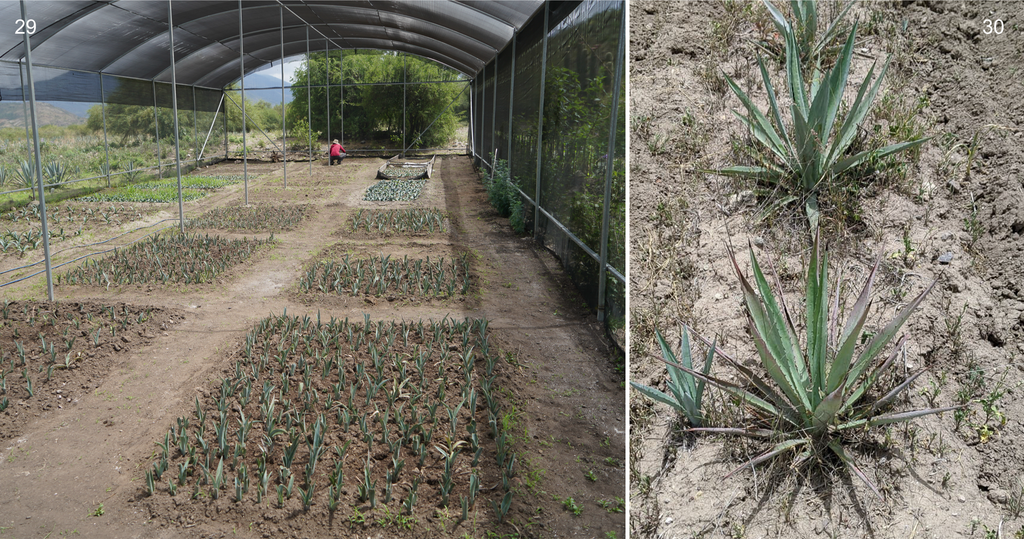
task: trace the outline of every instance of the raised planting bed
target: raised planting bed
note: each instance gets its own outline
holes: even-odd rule
[[[268,240],[252,239],[226,239],[216,236],[190,234],[164,233],[127,247],[118,249],[111,254],[99,260],[89,260],[81,266],[57,276],[57,283],[71,285],[99,285],[103,286],[145,283],[165,284],[169,282],[191,284],[211,282],[220,274],[228,269],[245,261],[262,248],[274,243],[273,235]]]
[[[406,179],[430,179],[436,155],[432,157],[428,162],[404,162],[394,161],[400,156],[396,155],[383,164],[378,169],[377,178],[385,180]]]
[[[435,208],[427,209],[373,210],[358,209],[352,217],[352,231],[362,230],[369,233],[386,234],[422,234],[447,233],[450,228],[450,216],[448,212]]]
[[[369,295],[378,297],[389,296],[408,298],[451,298],[457,294],[464,295],[469,291],[472,283],[469,272],[468,253],[463,253],[458,257],[446,260],[442,257],[432,261],[429,256],[425,259],[411,259],[407,256],[400,259],[389,256],[375,256],[368,258],[351,258],[347,254],[336,260],[317,260],[300,281],[300,291],[308,293],[321,293],[356,296]]]
[[[217,208],[210,210],[198,217],[187,221],[186,227],[193,229],[212,229],[253,232],[262,232],[292,230],[310,214],[312,206],[305,204],[299,205],[253,206],[230,206]]]
[[[87,390],[85,384],[103,377],[116,363],[112,358],[127,355],[133,347],[148,343],[159,329],[182,317],[161,309],[122,304],[112,305],[72,302],[51,303],[43,302],[5,302],[0,307],[0,428],[0,441],[18,436],[28,421],[41,413],[73,407]]]
[[[362,200],[369,201],[385,202],[392,201],[411,201],[419,198],[423,188],[426,184],[428,180],[382,180],[367,188]]]
[[[413,536],[428,536],[436,509],[480,523],[504,518],[512,502],[511,481],[516,465],[495,381],[502,364],[497,350],[489,347],[486,320],[410,322],[377,321],[322,320],[281,315],[259,320],[233,353],[232,363],[218,383],[195,398],[193,411],[179,418],[156,443],[158,448],[141,487],[151,514],[172,521],[189,520],[216,512],[242,524],[295,519],[309,535],[322,536],[341,518],[346,533],[375,526],[412,530]]]

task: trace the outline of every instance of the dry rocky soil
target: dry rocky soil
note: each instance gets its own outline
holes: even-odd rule
[[[862,2],[849,13],[860,21],[847,100],[873,64],[893,55],[886,80],[856,144],[887,143],[906,136],[931,136],[918,155],[905,155],[826,189],[822,195],[822,237],[832,250],[832,277],[842,268],[848,296],[861,287],[872,264],[881,256],[868,331],[876,331],[935,279],[938,283],[901,331],[909,338],[890,384],[926,368],[896,405],[899,411],[969,403],[962,414],[949,412],[867,432],[848,449],[883,496],[879,500],[862,481],[827,456],[794,470],[786,460],[726,474],[767,448],[763,442],[689,431],[686,419],[632,391],[630,395],[630,528],[632,537],[766,537],[1024,538],[1024,193],[1024,4],[1019,1]],[[811,240],[801,203],[765,215],[779,195],[753,183],[703,171],[746,162],[752,141],[731,111],[743,107],[721,77],[726,72],[765,110],[768,103],[755,58],[779,40],[761,2],[662,2],[642,0],[630,3],[631,164],[630,169],[630,380],[665,390],[668,377],[653,332],[660,329],[677,350],[681,323],[710,338],[744,364],[761,369],[743,317],[742,295],[726,249],[731,243],[744,272],[750,276],[748,241],[761,261],[772,255],[790,306],[802,314],[804,278]],[[742,426],[743,416],[735,404],[712,389],[707,397],[710,421],[718,426]],[[780,64],[766,61],[777,90],[785,83]],[[735,381],[735,374],[719,359],[711,373]],[[1004,33],[986,33],[986,19],[1003,21]],[[821,2],[824,20],[836,16],[836,4]]]
[[[285,189],[281,164],[249,163],[248,201],[256,207],[307,205],[306,218],[290,229],[274,231],[274,241],[206,283],[72,285],[63,280],[56,288],[56,303],[48,303],[42,275],[3,288],[4,310],[0,338],[6,383],[0,394],[9,403],[0,418],[0,537],[625,537],[625,393],[618,352],[565,278],[558,260],[527,238],[517,237],[491,207],[469,157],[440,157],[420,197],[412,202],[364,202],[363,193],[374,181],[380,159],[349,158],[339,167],[290,162]],[[490,352],[498,358],[493,385],[501,430],[516,458],[510,483],[513,495],[509,515],[498,525],[493,502],[501,503],[504,493],[482,395],[475,414],[457,406],[459,363],[442,364],[441,353],[456,363],[469,348],[458,335],[430,349],[427,376],[416,376],[413,357],[432,339],[413,330],[406,344],[394,345],[404,359],[382,371],[391,380],[401,366],[444,405],[436,413],[447,425],[449,405],[459,417],[459,430],[476,419],[484,453],[478,465],[470,465],[469,434],[432,440],[419,464],[408,446],[390,504],[383,501],[385,474],[391,461],[380,431],[381,395],[400,393],[399,403],[410,400],[410,389],[385,384],[367,412],[372,447],[352,429],[340,430],[340,400],[328,411],[327,454],[316,469],[319,484],[308,509],[299,500],[301,476],[291,497],[278,504],[276,472],[288,441],[280,434],[268,454],[273,481],[264,500],[256,502],[256,437],[267,426],[256,423],[238,463],[247,463],[252,484],[241,502],[234,501],[236,470],[225,457],[226,483],[215,500],[196,467],[173,497],[167,484],[185,458],[172,447],[170,467],[149,495],[145,475],[160,459],[165,434],[186,417],[195,450],[198,402],[206,413],[206,443],[216,443],[212,431],[225,378],[237,381],[236,363],[245,357],[246,337],[266,318],[348,322],[360,331],[368,314],[373,333],[395,327],[486,318]],[[347,254],[356,259],[389,254],[392,259],[467,256],[472,284],[466,294],[430,295],[304,293],[298,283],[317,258]],[[177,207],[139,203],[108,221],[89,222],[81,236],[58,243],[57,262],[128,243],[171,223]],[[350,230],[357,209],[437,208],[448,213],[445,232],[378,235]],[[331,344],[333,367],[368,384],[374,371],[371,353],[356,331],[363,348]],[[238,183],[185,205],[186,217],[242,204],[245,187]],[[253,400],[227,409],[230,441],[235,442],[243,411],[250,421],[258,415],[264,383],[284,384],[281,372],[253,384]],[[285,360],[291,388],[318,389],[318,399],[328,399],[333,389],[301,375],[309,348],[298,347]],[[454,491],[446,509],[439,496],[441,449],[463,448],[454,467]],[[335,447],[349,450],[339,461],[345,477],[336,511],[327,510],[326,479],[335,468]],[[41,259],[41,251],[0,257],[5,282],[28,273],[19,267]],[[377,485],[376,508],[359,497],[358,486],[366,462]],[[255,346],[278,358],[287,339],[294,344],[306,325]],[[467,494],[470,473],[480,474],[479,494],[463,522],[459,499]],[[300,402],[276,401],[283,425],[299,419]],[[227,161],[196,173],[219,175],[242,174],[242,164]],[[202,229],[201,234],[268,239],[268,232]],[[419,498],[410,515],[400,506],[416,482]],[[307,462],[309,436],[300,446],[295,473]],[[472,340],[477,359],[475,380],[482,380],[480,341]],[[353,409],[363,406],[367,385],[358,390]],[[85,245],[122,234],[115,241],[98,246]],[[397,433],[394,415],[385,421]],[[60,274],[83,262],[58,268]]]

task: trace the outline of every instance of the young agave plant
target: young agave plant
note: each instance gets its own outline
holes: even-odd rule
[[[871,303],[871,288],[878,266],[876,262],[841,331],[838,325],[839,300],[838,281],[829,295],[827,254],[822,258],[816,236],[807,273],[806,294],[806,335],[803,349],[784,297],[773,292],[751,248],[754,286],[746,279],[730,249],[729,253],[743,292],[751,335],[768,379],[763,378],[722,352],[717,352],[738,371],[748,384],[734,384],[676,364],[683,371],[717,386],[746,405],[754,416],[754,424],[743,428],[701,428],[697,430],[769,439],[775,442],[773,447],[743,464],[729,474],[789,452],[796,452],[794,466],[799,465],[828,448],[880,497],[879,491],[857,466],[843,445],[855,431],[957,409],[953,407],[891,412],[888,408],[924,370],[918,371],[877,399],[865,399],[883,373],[893,365],[907,338],[902,337],[886,360],[880,362],[880,354],[934,286],[934,282],[908,304],[885,326],[873,334],[863,331]],[[781,288],[777,275],[773,275],[777,288]]]
[[[786,75],[790,97],[791,124],[788,128],[783,121],[784,110],[779,104],[767,70],[761,57],[758,62],[769,102],[771,119],[759,109],[732,79],[725,75],[726,82],[743,104],[749,116],[733,111],[763,148],[767,157],[760,166],[734,166],[716,170],[720,174],[755,178],[788,188],[791,182],[796,183],[790,194],[776,204],[783,205],[803,198],[811,230],[816,229],[819,217],[817,194],[818,185],[870,159],[878,159],[919,146],[929,139],[918,139],[862,151],[850,156],[846,155],[872,105],[888,67],[888,59],[873,83],[875,64],[870,68],[844,118],[839,117],[850,69],[857,27],[855,23],[834,67],[825,73],[813,68],[809,89],[802,74],[801,53],[796,30],[774,9],[772,13],[786,40]]]
[[[688,335],[689,330],[684,326],[681,333],[679,362],[660,332],[656,330],[656,336],[662,352],[662,359],[666,363],[670,378],[668,386],[671,395],[651,387],[631,381],[631,386],[645,396],[651,399],[668,405],[683,413],[693,427],[702,427],[704,422],[702,410],[702,401],[705,384],[704,378],[697,378],[675,365],[680,364],[687,370],[692,369],[691,352]],[[701,373],[705,378],[709,372],[716,345],[713,343],[706,357]]]

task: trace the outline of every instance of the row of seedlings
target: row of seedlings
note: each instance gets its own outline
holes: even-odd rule
[[[311,214],[311,206],[307,204],[275,205],[228,206],[212,209],[196,218],[188,220],[186,227],[193,229],[205,229],[238,230],[251,232],[280,231],[292,230]]]
[[[366,192],[363,198],[364,201],[409,201],[416,200],[420,196],[422,189],[426,186],[427,180],[397,180],[381,180],[367,188]]]
[[[98,261],[90,259],[85,264],[57,276],[57,284],[82,285],[118,285],[142,283],[169,283],[199,284],[212,282],[219,274],[247,260],[262,248],[274,243],[273,234],[267,239],[227,239],[217,236],[169,233],[157,235],[127,247],[117,249],[111,254]]]
[[[81,363],[93,355],[91,351],[106,345],[121,347],[119,339],[149,321],[152,316],[152,309],[125,305],[105,306],[82,303],[58,303],[38,304],[31,302],[11,302],[4,300],[0,313],[0,340],[5,341],[0,350],[0,413],[9,407],[11,397],[26,400],[35,397],[40,390],[46,391],[50,386],[60,387],[66,373],[80,367]],[[71,397],[62,394],[61,399]]]
[[[411,259],[406,255],[401,259],[378,255],[365,259],[359,258],[351,259],[347,253],[339,260],[318,260],[300,280],[300,290],[305,293],[316,292],[344,295],[374,295],[378,297],[391,293],[404,297],[427,296],[451,298],[458,294],[468,294],[471,284],[467,251],[447,261],[444,257],[432,261],[428,255],[425,259]]]
[[[377,321],[322,320],[284,315],[261,319],[246,336],[232,368],[205,400],[195,399],[195,413],[179,418],[157,445],[161,448],[152,467],[145,473],[148,494],[187,492],[193,500],[214,499],[227,492],[234,502],[270,503],[281,509],[294,503],[307,512],[314,507],[331,522],[340,506],[352,506],[352,518],[381,505],[387,514],[401,515],[410,526],[418,513],[437,506],[461,508],[462,519],[468,519],[485,484],[502,485],[490,504],[500,522],[510,509],[516,457],[503,430],[495,380],[500,356],[490,350],[486,320],[395,322]],[[484,455],[492,450],[495,457],[490,466]]]
[[[381,234],[436,233],[446,233],[449,229],[450,213],[436,208],[416,209],[371,210],[359,209],[352,217],[352,231],[376,232]]]

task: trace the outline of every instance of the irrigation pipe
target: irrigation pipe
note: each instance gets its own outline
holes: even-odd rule
[[[50,268],[55,269],[67,265],[92,256],[103,254],[114,251],[121,248],[127,247],[148,237],[159,233],[175,226],[171,225],[146,235],[127,244],[103,251],[88,254]],[[47,270],[43,270],[29,275],[7,283],[0,284],[0,288],[25,280],[43,273]]]
[[[123,233],[114,237],[98,242],[68,247],[56,252],[52,253],[51,256],[59,254],[69,250],[77,249],[104,244],[129,234],[148,228],[150,228],[164,222],[171,221],[176,221],[179,219],[163,219],[152,224],[134,229]],[[0,272],[1,275],[27,268],[43,263],[43,261],[41,260],[34,263],[19,267],[14,268]]]

